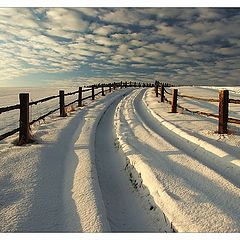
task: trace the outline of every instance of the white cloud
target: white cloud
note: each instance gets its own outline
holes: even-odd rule
[[[85,14],[85,15],[93,17],[97,17],[99,14],[99,10],[95,8],[91,8],[87,7],[89,8],[74,8],[74,10],[79,11],[81,13]]]
[[[155,78],[159,75],[162,79],[171,77],[175,81],[180,81],[179,73],[182,79],[189,76],[189,81],[205,81],[205,78],[218,79],[229,71],[229,77],[233,82],[239,72],[239,58],[240,34],[238,30],[240,22],[239,15],[228,16],[223,15],[224,11],[215,9],[179,9],[139,8],[135,9],[119,8],[113,9],[101,8],[89,8],[73,9],[53,8],[17,9],[11,8],[9,9],[0,9],[0,49],[1,53],[0,60],[0,69],[1,73],[0,80],[17,78],[32,73],[43,73],[68,72],[80,69],[82,65],[88,65],[88,68],[96,74],[109,74],[116,76],[115,71],[119,70],[117,78],[132,79],[136,77],[140,79]],[[140,68],[152,69],[152,75],[139,73]],[[135,72],[129,74],[123,69],[132,66]],[[199,75],[204,72],[204,77]]]
[[[61,8],[56,8],[52,9],[48,9],[46,13],[49,21],[53,28],[56,27],[60,27],[65,30],[76,31],[83,31],[87,28],[88,24],[88,22],[82,20],[78,14],[74,11],[69,10]]]
[[[176,45],[165,42],[161,43],[156,43],[147,45],[146,48],[158,50],[158,51],[168,53],[177,53],[175,52],[179,49],[178,48]]]
[[[94,42],[99,45],[109,46],[113,46],[121,44],[120,43],[120,42],[115,40],[114,42],[111,38],[103,36],[97,35],[95,35],[93,39]]]
[[[140,15],[135,11],[130,10],[125,8],[115,8],[117,9],[107,12],[109,13],[104,14],[99,17],[100,19],[108,22],[115,23],[126,24],[126,25],[130,24],[134,24],[138,22],[139,20]]]
[[[214,52],[220,54],[224,55],[228,55],[235,56],[233,55],[239,56],[240,52],[240,48],[236,49],[235,48],[221,47],[223,48],[218,48],[214,50]]]

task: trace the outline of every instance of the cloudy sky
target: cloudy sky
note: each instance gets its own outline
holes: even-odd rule
[[[98,8],[2,8],[0,14],[0,86],[23,86],[62,85],[74,86],[93,82],[134,81],[152,82],[156,80],[177,84],[218,85],[240,85],[240,9],[218,8]]]

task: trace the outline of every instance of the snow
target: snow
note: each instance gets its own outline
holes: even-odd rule
[[[231,164],[239,161],[239,152],[235,151],[235,156],[226,153],[219,148],[219,153],[217,147],[203,142],[171,124],[161,116],[168,118],[182,126],[182,121],[186,121],[187,116],[184,114],[176,114],[175,117],[169,111],[170,106],[166,103],[160,103],[156,101],[153,90],[148,90],[145,96],[141,93],[136,93],[129,97],[124,99],[117,109],[118,114],[115,120],[117,125],[117,134],[119,139],[120,145],[127,156],[131,164],[141,176],[143,183],[148,189],[155,202],[158,206],[166,215],[177,231],[184,232],[238,232],[240,228],[239,221],[240,212],[238,201],[240,195],[239,186],[239,167]],[[201,117],[201,123],[198,116],[192,116],[185,124],[195,131],[202,125],[202,121],[208,122],[208,119]],[[194,117],[197,124],[191,124]],[[221,157],[225,158],[219,163]],[[239,140],[238,134],[235,138]],[[228,149],[225,143],[225,149]],[[143,95],[143,103],[141,101]]]
[[[104,97],[98,96],[95,101],[87,101],[85,106],[68,113],[68,117],[60,118],[57,113],[45,120],[41,125],[36,124],[33,128],[35,143],[20,147],[13,145],[17,135],[8,138],[0,143],[0,232],[173,232],[240,232],[240,208],[239,204],[240,190],[240,152],[238,151],[240,144],[239,125],[229,124],[230,134],[217,135],[217,120],[209,117],[191,114],[181,110],[175,114],[169,113],[170,105],[159,101],[154,95],[154,89],[144,89],[126,89],[118,90]],[[218,98],[218,89],[201,87],[180,87],[180,93],[202,97]],[[189,99],[181,99],[179,104],[191,109],[217,113],[217,105],[213,103],[200,102]],[[22,92],[23,88],[0,91],[1,105],[8,106],[17,103],[17,92]],[[33,100],[57,94],[56,89],[24,89],[30,92]],[[2,131],[14,127],[14,121],[18,121],[18,114],[4,117],[4,112],[1,116]],[[230,107],[230,116],[240,119],[240,105],[235,105]],[[231,89],[230,98],[240,98],[237,89]],[[53,105],[47,102],[41,111],[48,111]],[[33,117],[41,112],[33,110]],[[77,91],[69,88],[66,92]],[[6,123],[11,120],[8,127]]]
[[[222,89],[226,89],[233,93],[235,93],[240,94],[240,87],[238,86],[229,87],[228,85],[228,87],[224,86],[219,87],[215,86],[199,86],[202,88],[215,89],[217,90]]]

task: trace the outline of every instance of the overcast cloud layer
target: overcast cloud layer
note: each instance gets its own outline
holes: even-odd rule
[[[44,84],[57,85],[79,85],[94,82],[107,82],[131,80],[152,82],[156,80],[177,84],[218,85],[240,85],[240,9],[204,8],[116,8],[76,8],[72,9],[56,8],[6,8],[0,10],[0,86],[40,85]]]

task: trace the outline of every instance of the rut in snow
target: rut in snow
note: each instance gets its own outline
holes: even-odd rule
[[[201,162],[192,152],[188,151],[188,147],[184,141],[178,140],[182,138],[169,131],[166,135],[166,129],[161,123],[156,121],[154,117],[149,113],[141,101],[143,97],[144,90],[136,90],[122,100],[117,107],[117,115],[116,119],[117,129],[117,135],[120,140],[120,146],[124,149],[124,152],[140,173],[143,180],[143,184],[147,186],[156,203],[166,215],[173,224],[177,231],[195,231],[200,232],[213,231],[239,231],[239,209],[238,205],[239,191],[237,187],[218,173]],[[207,156],[203,154],[203,158]]]
[[[97,170],[104,203],[105,205],[107,216],[112,232],[159,232],[159,228],[149,214],[149,209],[144,209],[142,203],[130,182],[129,177],[124,169],[125,167],[124,163],[115,145],[115,138],[113,121],[115,109],[120,99],[112,103],[102,116],[97,127],[95,144],[96,162]]]

